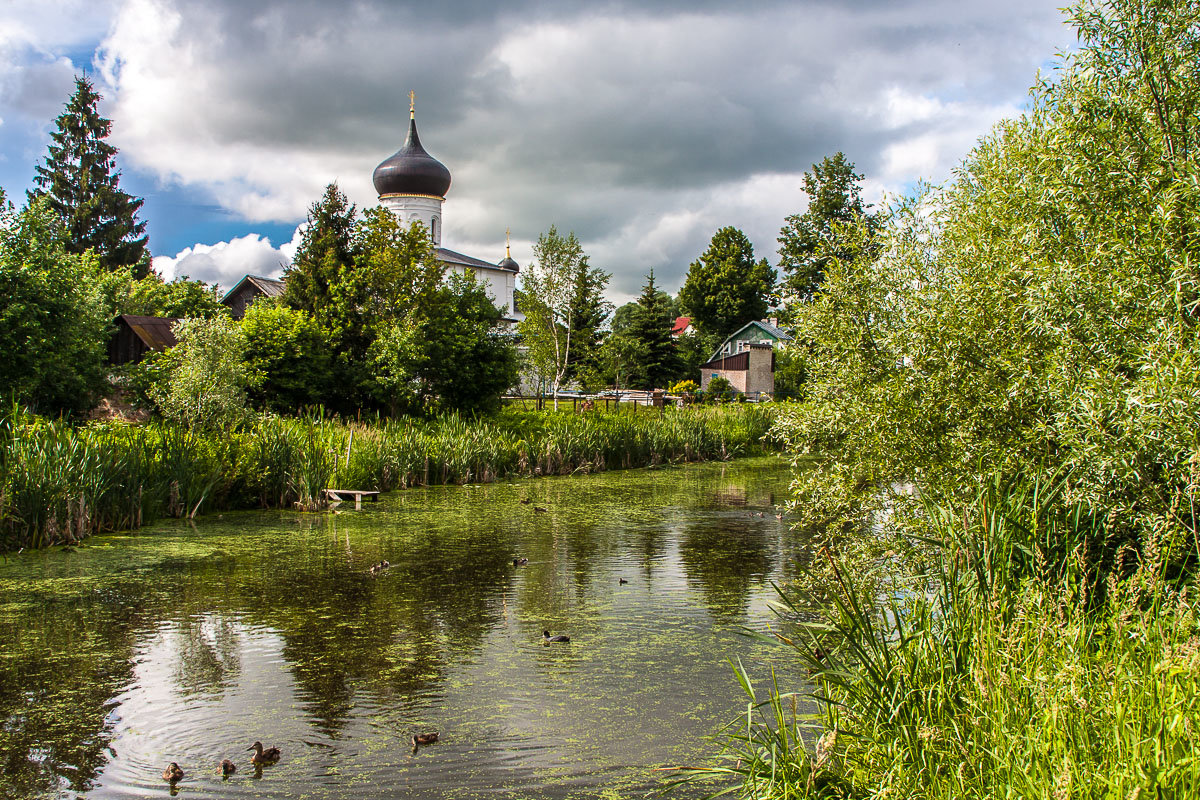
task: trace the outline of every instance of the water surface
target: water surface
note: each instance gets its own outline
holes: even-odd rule
[[[785,653],[740,634],[772,624],[770,582],[788,578],[805,550],[776,515],[790,479],[781,460],[767,458],[656,470],[393,492],[377,504],[336,514],[249,512],[162,523],[134,534],[97,537],[78,549],[25,553],[0,563],[0,797],[119,797],[168,796],[161,769],[176,760],[187,774],[176,788],[180,797],[360,798],[636,797],[656,788],[670,765],[700,762],[713,751],[712,735],[746,708],[728,662],[738,658],[762,681],[773,665],[795,679]],[[280,764],[255,773],[245,749],[256,739],[284,750]],[[439,731],[440,743],[412,753],[413,732]],[[570,634],[570,644],[542,645],[542,629]],[[223,757],[238,763],[237,775],[223,781],[216,767]],[[374,576],[368,567],[386,558],[392,567]]]

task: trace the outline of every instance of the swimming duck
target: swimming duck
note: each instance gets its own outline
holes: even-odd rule
[[[548,513],[548,509],[543,507],[535,506],[533,510],[536,512],[544,513]]]
[[[619,585],[624,585],[628,583],[626,579],[622,577],[623,578],[619,578]]]
[[[230,759],[225,759],[220,762],[220,769],[223,776],[228,777],[236,772],[236,766]]]
[[[171,762],[164,770],[162,774],[163,779],[173,784],[184,778],[184,773],[180,766],[175,762]]]
[[[543,638],[545,643],[556,642],[570,642],[570,637],[567,635],[559,635],[551,636],[548,630],[543,630]]]
[[[265,749],[260,741],[256,741],[248,750],[256,750],[255,754],[251,758],[251,762],[256,765],[268,764],[272,764],[280,760],[281,752],[278,747],[273,747]]]
[[[413,746],[423,746],[432,744],[437,742],[439,737],[439,732],[428,732],[430,733],[416,734],[412,737]]]
[[[528,558],[513,558],[513,566],[519,566],[528,564]]]
[[[371,566],[369,570],[371,574],[377,574],[390,568],[390,562],[384,560]]]

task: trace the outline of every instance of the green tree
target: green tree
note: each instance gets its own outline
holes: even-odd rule
[[[605,299],[603,294],[612,275],[598,268],[590,268],[585,266],[576,272],[571,302],[572,308],[571,315],[574,332],[572,336],[573,344],[569,359],[569,378],[576,380],[583,386],[596,386],[601,380],[601,362],[600,349],[605,337],[604,326],[612,312],[612,304]]]
[[[840,250],[851,238],[835,236],[834,226],[849,224],[861,220],[872,234],[878,230],[881,220],[878,215],[866,212],[871,206],[862,202],[861,190],[863,175],[854,173],[854,165],[840,151],[814,165],[811,173],[805,172],[804,189],[809,199],[805,213],[787,216],[779,238],[780,267],[784,270],[783,292],[787,298],[808,302],[815,296],[824,278],[826,268],[831,259],[849,261],[859,254]]]
[[[354,256],[353,264],[343,267],[329,287],[329,301],[314,314],[325,330],[335,354],[335,390],[330,399],[334,406],[346,411],[370,402],[375,395],[369,350],[380,333],[402,323],[409,314],[426,304],[437,289],[445,270],[423,224],[403,224],[385,207],[368,209],[355,225],[351,246]]]
[[[601,377],[605,383],[619,389],[628,387],[632,378],[646,359],[648,350],[644,343],[625,332],[612,332],[605,339],[600,349]]]
[[[285,285],[283,302],[291,308],[304,311],[319,319],[330,306],[332,298],[332,287],[342,279],[343,273],[354,265],[355,257],[353,238],[356,221],[356,210],[334,182],[327,186],[321,199],[310,208],[300,244],[290,265],[284,269]]]
[[[573,231],[565,237],[559,234],[554,225],[540,236],[534,248],[534,261],[522,273],[522,308],[526,318],[519,323],[518,329],[527,349],[527,359],[541,382],[549,384],[556,399],[561,385],[566,380],[571,363],[573,338],[576,328],[576,294],[581,272],[589,271],[587,257]]]
[[[765,317],[775,286],[776,274],[765,259],[755,262],[752,244],[741,231],[733,227],[724,227],[715,233],[706,251],[691,265],[679,295],[680,303],[692,318],[693,323],[704,333],[723,338],[747,322]]]
[[[180,318],[191,317],[210,318],[229,314],[229,308],[220,303],[215,286],[183,276],[168,282],[163,280],[156,272],[152,271],[146,277],[126,283],[121,297],[117,298],[115,312],[147,316],[158,316]]]
[[[483,285],[469,272],[451,275],[449,281],[437,288],[420,308],[383,331],[372,348],[378,398],[394,412],[444,410],[488,412],[498,409],[503,394],[517,383],[517,354],[512,338],[499,328],[504,311],[492,303]]]
[[[823,289],[798,317],[799,340],[813,342],[807,402],[791,411],[779,430],[796,454],[813,454],[825,467],[798,474],[798,509],[815,523],[857,515],[861,507],[905,499],[887,495],[901,481],[914,480],[956,501],[971,498],[988,475],[1027,479],[1042,474],[1069,475],[1069,494],[1108,528],[1106,540],[1086,544],[1089,558],[1111,558],[1127,543],[1158,559],[1182,558],[1180,547],[1198,533],[1193,503],[1200,405],[1200,282],[1195,266],[1200,230],[1200,114],[1200,73],[1196,71],[1200,9],[1194,4],[1086,3],[1072,10],[1081,43],[1054,80],[1037,85],[1030,111],[981,140],[949,186],[899,202],[880,236],[863,220],[835,228]],[[879,241],[877,258],[865,246]],[[845,262],[836,253],[858,253]]]
[[[644,389],[664,388],[676,378],[680,371],[680,362],[670,333],[673,322],[670,306],[663,299],[663,293],[656,289],[653,270],[648,273],[646,284],[638,300],[639,308],[625,334],[639,344],[644,355],[631,374],[630,384],[633,388]]]
[[[18,214],[0,191],[0,349],[5,355],[5,366],[0,371],[0,396],[16,400],[45,413],[81,412],[90,408],[104,386],[104,361],[109,319],[102,296],[95,290],[94,277],[98,268],[93,255],[68,253],[62,227],[45,199],[35,200]]]
[[[138,278],[148,274],[150,267],[145,224],[136,218],[144,200],[132,197],[119,188],[119,172],[115,171],[116,148],[106,141],[111,129],[111,121],[99,115],[97,105],[101,97],[86,77],[76,77],[76,89],[56,121],[57,129],[51,133],[52,142],[44,165],[37,166],[34,182],[39,188],[30,193],[30,198],[45,196],[50,208],[58,215],[65,229],[65,246],[68,252],[80,254],[90,249],[96,254],[101,268],[110,271],[130,266]]]
[[[178,342],[158,359],[156,365],[161,371],[162,378],[150,387],[149,395],[163,416],[189,426],[213,430],[235,426],[245,421],[249,415],[246,390],[248,378],[243,357],[246,342],[240,326],[229,317],[216,317],[211,319],[184,319],[175,324],[174,329]]]
[[[244,356],[250,400],[255,406],[281,413],[294,412],[302,407],[319,403],[327,395],[332,377],[332,354],[322,329],[307,312],[267,303],[257,302],[250,305],[240,323],[245,342]]]

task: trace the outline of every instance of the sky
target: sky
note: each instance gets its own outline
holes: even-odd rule
[[[78,74],[88,74],[102,95],[101,111],[112,123],[122,188],[141,198],[155,266],[167,279],[184,274],[229,287],[246,273],[276,276],[294,252],[308,209],[334,180],[360,209],[378,204],[370,174],[405,140],[409,90],[413,90],[422,144],[453,173],[444,211],[443,246],[496,262],[504,256],[505,228],[511,228],[513,257],[527,265],[537,236],[552,225],[577,234],[592,264],[612,273],[609,296],[619,303],[636,295],[652,268],[659,286],[674,293],[717,229],[732,225],[746,232],[759,256],[777,264],[778,234],[787,215],[804,212],[803,175],[825,156],[841,151],[855,164],[872,203],[908,190],[920,179],[942,182],[998,120],[1021,113],[1039,70],[1047,71],[1075,39],[1056,3],[1037,0],[846,0],[605,2],[444,0],[435,3],[379,0],[0,0],[0,188],[20,204]]]

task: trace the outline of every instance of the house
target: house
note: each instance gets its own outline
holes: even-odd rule
[[[281,280],[276,280],[260,276],[246,275],[222,297],[220,302],[231,309],[231,316],[238,321],[245,316],[246,310],[253,301],[260,297],[276,298],[283,294],[285,283]]]
[[[696,329],[691,323],[691,318],[686,316],[679,316],[674,321],[671,332],[671,339],[678,340],[681,336],[693,333]]]
[[[712,379],[718,376],[725,377],[738,392],[756,397],[762,393],[774,393],[775,345],[793,341],[793,337],[778,327],[776,319],[750,321],[726,338],[705,364],[701,365],[701,390],[707,390]]]
[[[162,352],[178,343],[172,327],[180,319],[172,318],[127,315],[121,315],[114,320],[116,329],[110,337],[108,344],[108,363],[115,365],[141,361],[149,351]]]
[[[773,346],[767,342],[747,342],[745,347],[736,353],[715,358],[701,366],[701,391],[707,391],[713,378],[725,377],[736,391],[754,398],[774,392],[775,355]]]
[[[793,337],[778,327],[776,317],[765,320],[755,320],[747,323],[724,340],[716,352],[711,356],[710,361],[725,356],[736,354],[747,348],[751,342],[764,342],[769,344],[773,347],[779,344],[793,341]]]

